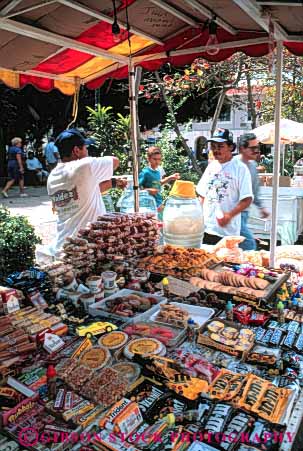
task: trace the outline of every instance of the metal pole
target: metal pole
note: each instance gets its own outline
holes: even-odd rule
[[[133,178],[134,200],[134,208],[135,212],[139,212],[139,181],[138,152],[138,136],[137,113],[137,109],[135,89],[135,70],[134,65],[130,59],[129,66],[129,100],[131,120],[131,143],[132,149],[133,171]]]
[[[280,175],[284,176],[285,168],[285,144],[283,144],[281,145],[282,151],[282,174]]]
[[[275,254],[277,238],[278,207],[278,201],[280,166],[280,128],[281,116],[282,94],[282,79],[283,57],[283,41],[277,41],[277,61],[276,80],[275,111],[275,143],[274,152],[273,175],[272,209],[272,223],[270,239],[270,264],[273,268],[275,264]]]
[[[137,131],[137,135],[138,161],[138,168],[140,168],[141,162],[141,148],[140,143],[141,145],[140,138],[140,132],[139,117],[138,110],[139,90],[142,74],[142,67],[138,66],[135,71],[135,87],[136,107],[136,117]]]

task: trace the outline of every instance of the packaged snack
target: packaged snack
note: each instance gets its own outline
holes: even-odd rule
[[[283,343],[283,347],[289,348],[289,349],[293,348],[294,343],[296,339],[296,333],[293,331],[289,331],[284,339]]]
[[[151,383],[147,381],[144,381],[131,392],[129,396],[130,400],[137,403],[144,418],[149,419],[150,413],[153,409],[157,402],[158,402],[165,397],[166,392],[165,388],[161,389],[161,387],[156,386]]]
[[[143,421],[143,420],[138,404],[127,399],[123,398],[114,405],[100,421],[99,426],[108,430],[122,434],[126,439]]]

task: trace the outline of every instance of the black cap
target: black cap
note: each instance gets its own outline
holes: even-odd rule
[[[55,142],[56,145],[60,147],[61,146],[66,142],[72,142],[74,146],[90,145],[94,144],[95,140],[91,138],[87,138],[77,129],[67,129],[59,134]]]
[[[212,137],[212,138],[209,139],[208,142],[226,142],[233,143],[233,134],[227,129],[217,129]]]

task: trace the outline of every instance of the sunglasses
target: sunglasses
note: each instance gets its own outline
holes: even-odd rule
[[[256,153],[260,153],[260,149],[259,146],[248,146],[247,148],[251,150],[252,152]]]

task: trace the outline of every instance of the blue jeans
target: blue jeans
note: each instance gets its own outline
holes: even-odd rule
[[[256,250],[256,242],[252,233],[249,229],[248,226],[248,211],[242,211],[241,214],[241,228],[240,235],[246,239],[238,246],[242,249],[246,251],[249,250]]]

